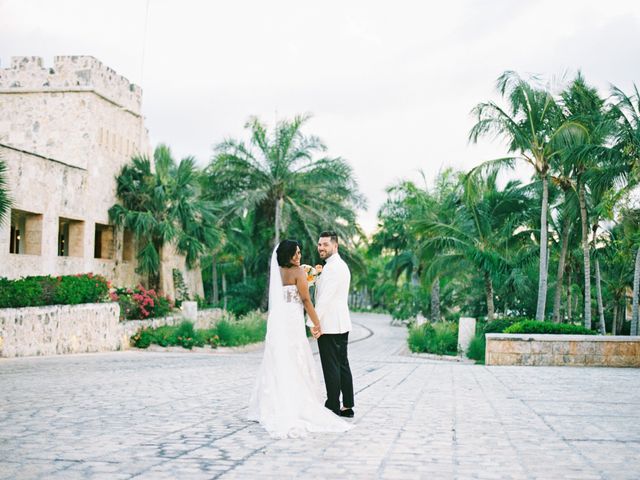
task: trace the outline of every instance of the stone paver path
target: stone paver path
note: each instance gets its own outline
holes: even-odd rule
[[[261,355],[260,350],[243,353],[160,353],[136,351],[100,354],[0,360],[0,479],[119,479],[302,478],[549,479],[640,479],[640,369],[524,367],[490,367],[434,361],[402,355],[407,329],[389,326],[388,317],[356,314],[350,354],[356,392],[355,428],[344,434],[319,434],[300,439],[271,440],[259,425],[245,421],[247,399]]]

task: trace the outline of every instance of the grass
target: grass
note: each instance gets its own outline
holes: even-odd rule
[[[411,326],[409,332],[408,341],[408,345],[411,351],[417,353],[430,353],[442,355],[457,355],[457,334],[458,328],[457,324],[448,322],[440,322],[433,324],[427,323],[420,326]]]
[[[211,329],[195,329],[193,323],[189,321],[185,321],[176,326],[163,326],[156,328],[143,328],[131,337],[132,344],[139,348],[147,348],[152,344],[163,346],[181,346],[188,349],[208,345],[214,348],[221,346],[240,346],[263,341],[266,334],[266,320],[264,314],[260,312],[251,312],[240,318],[228,314]]]
[[[474,336],[471,340],[467,352],[467,357],[473,360],[480,364],[484,364],[485,360],[485,353],[486,341],[484,333],[479,333]]]

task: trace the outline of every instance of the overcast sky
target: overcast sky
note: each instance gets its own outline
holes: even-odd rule
[[[0,0],[0,65],[8,67],[11,56],[42,56],[48,66],[55,55],[92,55],[143,88],[143,111],[153,144],[166,142],[178,157],[194,155],[203,166],[210,160],[213,145],[227,137],[246,138],[244,123],[252,114],[269,123],[301,113],[313,113],[305,133],[320,135],[332,156],[342,156],[351,163],[370,208],[359,216],[367,231],[374,229],[377,210],[385,198],[384,189],[399,178],[417,179],[420,168],[431,178],[445,165],[467,170],[482,161],[505,153],[502,146],[487,139],[477,146],[467,144],[467,136],[473,121],[468,112],[479,102],[495,98],[495,79],[506,69],[551,79],[570,78],[580,68],[588,81],[607,93],[612,83],[628,91],[633,82],[640,83],[640,0],[527,0],[369,1],[330,0],[311,2],[288,0],[255,1],[125,0],[95,1],[87,0]]]

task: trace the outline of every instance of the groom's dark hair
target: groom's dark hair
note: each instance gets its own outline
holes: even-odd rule
[[[321,238],[325,238],[329,237],[333,243],[338,244],[338,236],[336,232],[334,231],[324,231],[318,236]]]
[[[278,246],[276,252],[278,264],[281,267],[291,267],[292,263],[291,261],[296,252],[298,248],[302,249],[301,244],[296,240],[284,239]]]

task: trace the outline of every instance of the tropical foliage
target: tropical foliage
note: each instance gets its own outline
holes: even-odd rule
[[[326,155],[326,147],[318,137],[304,134],[302,130],[310,116],[298,116],[290,120],[281,120],[270,133],[268,127],[257,118],[251,118],[245,126],[249,133],[249,140],[227,139],[216,146],[213,158],[205,170],[202,185],[204,197],[215,204],[221,213],[218,222],[225,234],[223,243],[213,250],[203,263],[206,289],[214,303],[220,303],[241,314],[265,304],[266,272],[273,247],[284,237],[301,240],[303,257],[308,264],[318,260],[315,248],[319,233],[325,230],[335,230],[342,240],[341,252],[356,269],[362,264],[355,247],[362,234],[356,222],[356,210],[365,206],[350,165],[343,159]],[[223,290],[222,300],[219,294],[220,284]]]
[[[8,188],[6,177],[7,167],[3,160],[0,157],[0,226],[7,216],[10,210],[11,206],[11,200]]]
[[[453,320],[462,315],[485,319],[519,317],[563,323],[580,323],[588,330],[619,334],[638,331],[638,295],[640,288],[640,206],[637,201],[640,166],[640,96],[636,86],[630,96],[614,86],[609,97],[605,97],[579,74],[557,91],[535,79],[524,79],[511,71],[498,78],[497,87],[502,102],[480,102],[473,111],[476,121],[469,134],[473,143],[490,136],[506,141],[504,157],[484,162],[469,172],[459,172],[449,169],[439,173],[431,185],[401,181],[388,189],[388,199],[379,212],[379,226],[366,253],[368,272],[373,281],[355,287],[368,294],[366,304],[374,308],[384,308],[403,320],[423,316]],[[520,163],[530,168],[530,182],[510,180],[507,172]]]
[[[157,290],[162,284],[161,278],[162,272],[161,264],[164,249],[171,248],[185,256],[187,267],[194,268],[202,256],[218,244],[220,237],[214,205],[200,195],[199,172],[192,157],[186,157],[176,164],[168,147],[161,145],[154,150],[153,163],[147,156],[137,156],[132,158],[131,163],[124,166],[117,178],[117,188],[116,192],[120,202],[111,207],[109,214],[115,225],[132,231],[138,243],[137,255],[138,265],[138,272],[148,276],[148,286]]]

